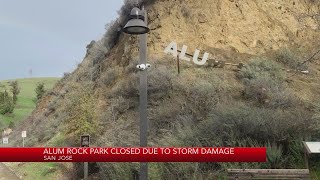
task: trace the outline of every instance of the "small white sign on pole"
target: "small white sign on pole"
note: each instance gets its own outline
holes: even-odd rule
[[[9,137],[3,137],[3,144],[8,144],[9,143],[8,138]]]
[[[22,131],[22,137],[25,138],[26,136],[26,131]]]

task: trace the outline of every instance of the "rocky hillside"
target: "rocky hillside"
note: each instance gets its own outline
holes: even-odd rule
[[[150,164],[151,179],[167,179],[189,177],[193,175],[197,179],[220,176],[225,167],[294,168],[303,166],[301,140],[312,140],[320,138],[318,127],[310,125],[319,123],[317,106],[320,95],[320,76],[319,55],[304,64],[299,64],[320,49],[320,2],[313,0],[284,0],[280,1],[236,0],[144,0],[143,2],[148,13],[150,32],[148,36],[148,62],[153,66],[148,73],[148,117],[150,121],[149,134],[149,146],[269,146],[268,163],[261,164],[183,163],[172,163]],[[127,0],[119,14],[119,19],[112,23],[102,39],[90,43],[87,47],[87,55],[75,71],[69,74],[56,84],[55,88],[44,97],[30,117],[20,124],[12,135],[16,140],[13,144],[19,144],[19,131],[24,129],[31,133],[27,145],[32,146],[79,146],[79,135],[89,133],[92,137],[92,146],[139,146],[139,101],[138,82],[139,72],[135,67],[138,63],[138,42],[136,36],[124,34],[121,30],[134,3]],[[241,69],[227,65],[220,68],[201,66],[185,61],[181,61],[181,74],[177,75],[176,58],[164,53],[165,47],[172,41],[176,41],[180,50],[184,44],[188,46],[188,53],[192,54],[195,49],[211,53],[211,59],[233,63],[243,62],[246,66]],[[125,178],[129,179],[138,168],[138,164],[134,163],[113,164],[109,163],[91,164],[92,177],[115,179]],[[301,74],[300,70],[308,70],[309,74]]]

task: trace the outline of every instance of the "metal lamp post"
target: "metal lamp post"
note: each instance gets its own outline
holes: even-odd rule
[[[151,30],[147,26],[147,14],[143,7],[142,11],[138,8],[133,8],[130,14],[130,18],[123,30],[125,33],[130,34],[139,35],[139,47],[140,49],[139,54],[140,60],[140,64],[146,64],[147,58],[147,33]],[[147,71],[140,71],[140,98],[139,96],[140,102],[140,147],[147,147],[147,131],[148,127],[147,110]],[[148,180],[148,163],[140,163],[140,175],[139,180]]]

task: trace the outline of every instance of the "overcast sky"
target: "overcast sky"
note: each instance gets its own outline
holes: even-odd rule
[[[70,72],[75,69],[77,63],[81,62],[86,53],[86,46],[92,40],[100,39],[105,31],[105,25],[116,18],[118,16],[117,12],[123,4],[123,0],[26,0],[0,0],[0,80],[30,77],[29,70],[32,69],[33,77],[61,77],[64,72]]]

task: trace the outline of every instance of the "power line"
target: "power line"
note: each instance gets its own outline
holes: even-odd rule
[[[312,60],[316,55],[320,53],[320,49],[309,58],[301,63],[298,64],[295,70],[296,71],[290,78],[294,76],[299,72],[298,69],[300,67],[306,63]]]

